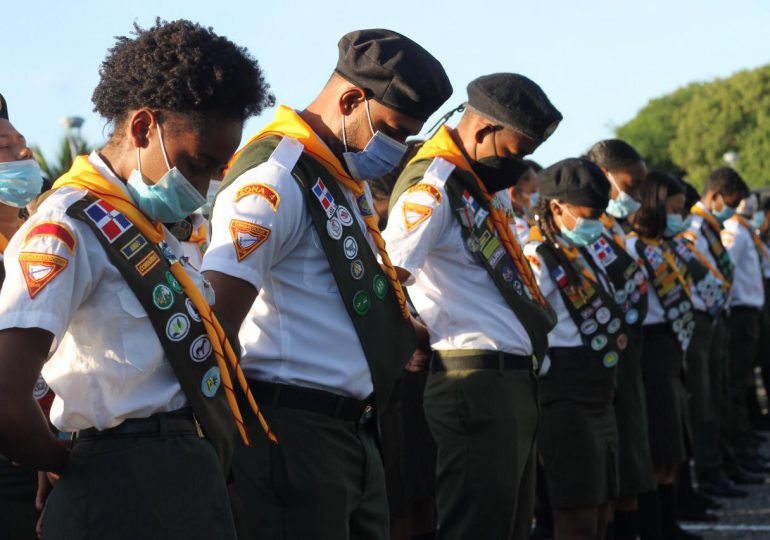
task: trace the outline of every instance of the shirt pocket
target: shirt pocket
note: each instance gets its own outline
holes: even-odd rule
[[[122,320],[119,326],[123,347],[122,361],[140,371],[149,371],[157,363],[159,351],[161,347],[153,326],[146,311],[131,289],[123,289],[117,294],[122,313]]]

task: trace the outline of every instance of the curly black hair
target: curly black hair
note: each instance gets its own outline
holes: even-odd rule
[[[275,103],[257,60],[244,48],[189,20],[163,21],[158,17],[154,26],[144,30],[135,23],[133,37],[117,36],[115,46],[111,48],[99,71],[100,81],[93,94],[94,110],[116,126],[126,120],[127,112],[143,107],[186,114],[198,119],[214,115],[217,119],[243,121]]]

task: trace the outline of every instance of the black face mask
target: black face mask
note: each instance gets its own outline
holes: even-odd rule
[[[492,194],[515,185],[518,181],[530,167],[523,160],[516,158],[506,158],[494,156],[490,156],[478,160],[471,163],[471,167],[483,182],[488,192]]]

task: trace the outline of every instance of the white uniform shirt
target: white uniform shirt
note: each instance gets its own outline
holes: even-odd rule
[[[666,322],[664,310],[656,292],[652,279],[648,272],[643,260],[637,250],[636,245],[639,239],[636,236],[626,237],[626,250],[638,263],[645,275],[649,284],[647,293],[648,303],[648,309],[647,314],[643,322],[643,326],[658,324]],[[660,251],[660,247],[652,246],[656,250]]]
[[[64,187],[49,196],[12,239],[5,254],[6,279],[0,294],[0,328],[38,328],[49,331],[54,337],[50,356],[41,373],[56,395],[50,414],[51,422],[61,431],[74,431],[92,427],[104,429],[118,425],[127,418],[141,418],[159,412],[176,410],[186,405],[187,401],[146,312],[115,266],[109,260],[107,254],[87,224],[66,215],[66,209],[85,195],[85,191]],[[20,252],[60,256],[68,262],[64,268],[31,297],[19,257]],[[76,241],[72,252],[65,243],[53,236],[34,236],[25,244],[26,233],[34,226],[47,220],[59,223],[71,232]],[[88,159],[108,181],[125,188],[95,153]],[[178,243],[167,231],[166,240],[176,254],[182,253]],[[28,274],[45,275],[46,269],[28,267]],[[188,270],[196,283],[202,288],[201,276]]]
[[[701,229],[704,224],[704,218],[701,216],[694,213],[693,212],[691,225],[688,231],[691,232],[694,237],[695,246],[696,250],[706,257],[710,264],[712,264],[714,268],[719,268],[716,261],[710,251],[708,242],[702,233]],[[702,202],[699,202],[695,205],[707,212],[708,211]]]
[[[434,187],[439,192],[438,197],[425,190],[409,191],[402,195],[393,207],[387,228],[383,233],[393,265],[408,271],[412,275],[407,283],[413,304],[429,329],[432,348],[436,350],[464,350],[473,349],[499,351],[521,355],[532,355],[533,349],[528,334],[502,296],[486,270],[467,249],[461,233],[461,227],[451,209],[444,186],[455,166],[442,158],[434,158],[420,182]],[[498,204],[504,207],[508,197],[498,199]]]
[[[538,241],[532,241],[525,246],[524,253],[530,261],[536,280],[543,294],[554,310],[557,316],[557,324],[548,336],[549,347],[580,347],[584,345],[581,335],[563,299],[559,288],[548,269],[543,259],[537,251],[542,242]],[[612,286],[608,276],[603,270],[604,266],[593,251],[588,250],[595,264],[589,268],[596,277],[599,286],[612,295]],[[596,275],[597,267],[601,273]]]
[[[732,292],[730,307],[743,306],[761,308],[764,302],[763,274],[758,252],[749,231],[735,219],[729,219],[725,221],[722,233],[722,241],[735,264]]]
[[[212,218],[212,239],[203,261],[202,271],[217,271],[243,280],[254,286],[259,292],[240,329],[239,337],[243,348],[242,369],[248,377],[264,381],[308,387],[362,399],[372,393],[373,387],[369,367],[358,337],[342,298],[300,188],[291,171],[301,156],[304,146],[296,139],[284,137],[267,161],[245,172],[218,195]],[[239,261],[230,226],[239,222],[262,228],[261,243]],[[264,184],[275,190],[279,198],[275,208],[262,196],[250,195],[234,200],[241,187],[257,183]],[[340,184],[358,226],[365,231],[365,225],[352,192]],[[367,232],[368,245],[358,249],[372,249],[372,241]],[[367,190],[370,207],[374,206]]]
[[[521,245],[524,246],[528,243],[530,234],[530,226],[528,220],[518,215],[514,215],[514,217],[511,223],[511,227],[515,234]]]

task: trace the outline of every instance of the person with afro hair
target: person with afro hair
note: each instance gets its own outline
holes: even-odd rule
[[[236,438],[236,421],[243,421],[232,392],[238,364],[231,345],[210,306],[213,296],[198,272],[181,257],[180,245],[164,226],[182,220],[203,205],[211,179],[218,179],[239,144],[244,121],[273,103],[259,63],[244,49],[208,28],[186,20],[158,21],[150,28],[134,27],[133,36],[118,37],[103,63],[93,97],[94,109],[108,121],[113,133],[104,147],[88,156],[80,156],[14,238],[5,253],[8,272],[0,297],[0,453],[17,463],[47,472],[54,489],[42,480],[38,495],[46,504],[39,528],[47,540],[135,538],[165,540],[198,538],[235,540],[236,536],[225,483]],[[33,387],[40,371],[56,395],[50,417],[55,427],[72,441],[57,440],[34,401]]]

